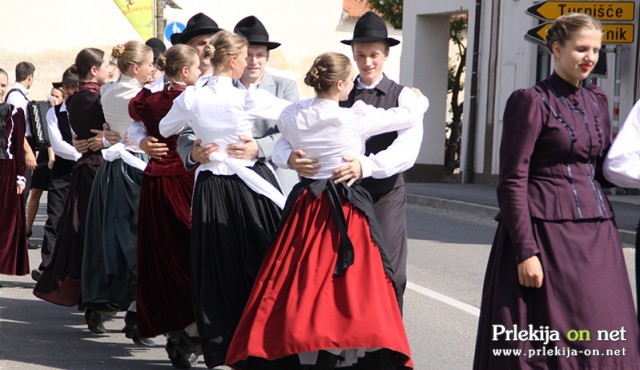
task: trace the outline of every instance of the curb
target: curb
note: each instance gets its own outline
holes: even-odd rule
[[[413,194],[407,194],[407,200],[409,203],[432,208],[443,209],[471,213],[483,217],[487,217],[493,219],[497,214],[500,208],[491,206],[471,203],[460,201],[421,195]],[[619,235],[624,248],[635,248],[636,231],[618,229]]]

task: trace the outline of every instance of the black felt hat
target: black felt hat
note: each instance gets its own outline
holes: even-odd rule
[[[234,28],[234,32],[245,36],[250,45],[265,45],[270,50],[279,47],[281,44],[277,42],[273,42],[269,41],[269,35],[266,29],[260,20],[254,16],[248,16],[238,22]]]
[[[179,44],[178,40],[179,38],[182,34],[181,32],[178,32],[171,34],[170,39],[171,44],[174,45]]]
[[[152,49],[154,57],[154,62],[156,62],[158,57],[166,51],[166,47],[163,41],[155,37],[153,37],[149,39],[144,43]]]
[[[212,19],[206,15],[202,13],[198,13],[189,19],[186,26],[184,30],[176,36],[176,42],[174,42],[174,36],[171,37],[172,44],[183,44],[188,42],[192,37],[204,34],[213,34],[221,30],[216,22]]]
[[[76,85],[80,82],[79,81],[78,75],[71,72],[71,68],[68,68],[64,71],[61,82],[52,82],[53,87],[57,89],[61,89],[63,85]]]
[[[343,44],[351,45],[352,42],[361,42],[386,41],[391,46],[399,45],[400,41],[394,38],[388,37],[387,27],[383,19],[375,13],[371,11],[369,11],[359,18],[354,28],[353,39],[349,40],[341,40]]]

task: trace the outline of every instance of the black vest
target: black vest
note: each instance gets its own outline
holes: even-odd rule
[[[72,139],[72,130],[69,121],[67,112],[60,112],[61,104],[55,106],[54,109],[58,122],[58,128],[62,136],[63,140],[73,146]],[[57,155],[52,169],[51,176],[58,178],[72,173],[75,162],[71,160],[67,160]]]
[[[366,103],[373,106],[386,109],[398,107],[398,99],[402,90],[404,87],[389,79],[384,75],[379,84],[373,89],[358,89],[354,88],[346,101],[339,103],[344,107],[351,107],[356,101],[361,100]],[[360,184],[373,195],[386,193],[404,184],[403,178],[400,174],[396,174],[384,179],[364,178]],[[397,131],[377,135],[370,138],[366,141],[365,155],[374,154],[388,148],[398,136]],[[357,81],[353,83],[357,84]]]

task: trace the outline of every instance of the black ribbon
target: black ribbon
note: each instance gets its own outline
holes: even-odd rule
[[[304,181],[309,181],[308,189],[313,195],[317,197],[325,191],[327,195],[332,215],[338,229],[340,242],[338,253],[338,259],[334,271],[334,275],[339,276],[343,275],[346,271],[354,262],[354,250],[352,242],[348,236],[346,220],[342,208],[342,203],[340,197],[339,191],[332,179],[314,180],[310,181],[305,179]],[[341,194],[344,196],[348,198],[348,194]]]

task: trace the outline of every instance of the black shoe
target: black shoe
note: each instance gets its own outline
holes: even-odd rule
[[[41,248],[41,245],[39,244],[33,244],[29,243],[28,245],[28,249],[34,250],[32,249],[37,249]]]
[[[43,271],[42,271],[38,269],[35,269],[31,271],[31,276],[33,280],[37,282],[41,278],[42,274]]]
[[[103,316],[88,307],[85,312],[85,320],[90,331],[97,334],[102,334],[107,333],[103,323],[104,321]]]
[[[318,357],[316,363],[313,367],[313,370],[329,370],[334,369],[339,360],[342,361],[345,359],[341,356],[335,355],[327,351],[322,350],[318,352]]]
[[[173,367],[180,369],[189,369],[192,365],[192,358],[197,362],[197,357],[193,354],[185,354],[179,351],[173,344],[171,339],[167,337],[167,343],[165,349],[168,355]]]
[[[155,344],[151,339],[147,338],[143,338],[139,336],[137,328],[136,313],[131,311],[127,311],[125,318],[125,326],[122,330],[126,337],[132,340],[135,344],[143,346],[154,346]]]
[[[181,353],[192,353],[197,355],[201,355],[202,351],[199,338],[190,336],[183,330],[181,331],[171,332],[167,333],[168,338],[171,340],[174,347],[178,349]]]

